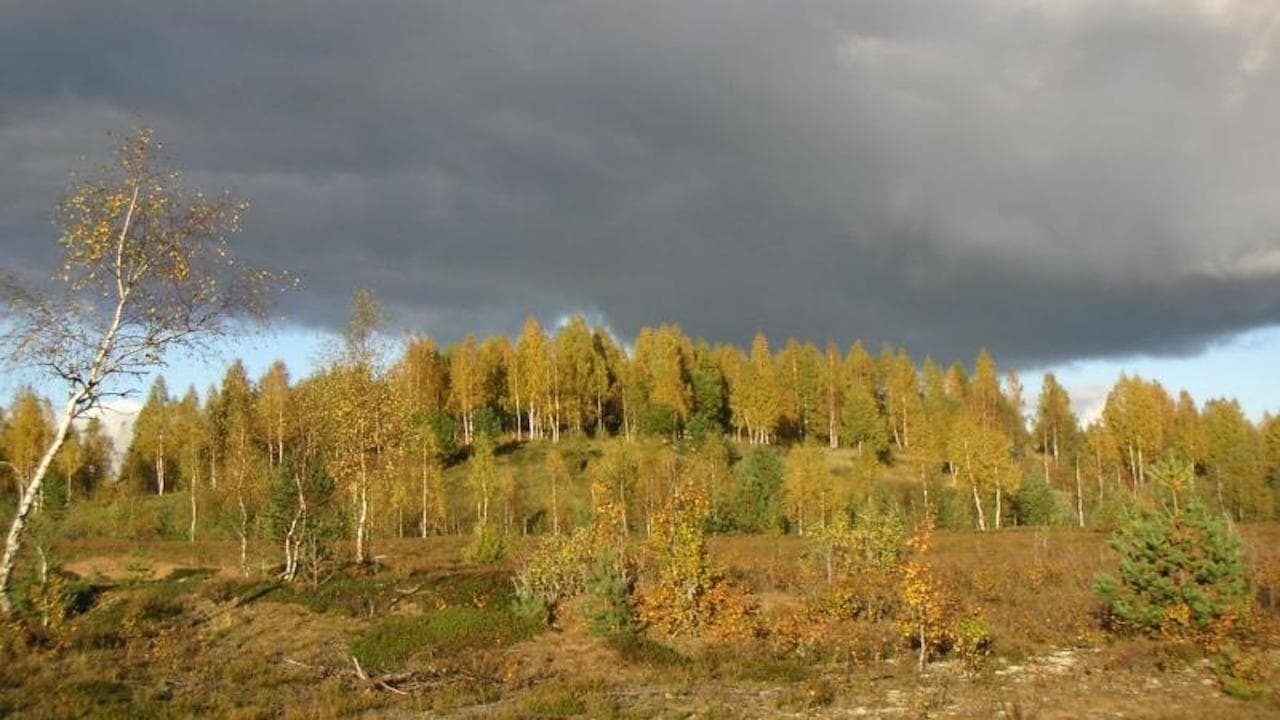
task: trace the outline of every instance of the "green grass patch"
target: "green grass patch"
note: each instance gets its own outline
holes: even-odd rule
[[[426,581],[426,587],[420,591],[423,596],[448,606],[467,606],[505,609],[511,607],[515,599],[511,572],[496,570],[492,571],[453,574],[432,578]]]
[[[534,636],[543,630],[543,625],[501,610],[459,607],[434,610],[418,616],[393,616],[377,622],[353,644],[352,651],[365,667],[385,672],[401,670],[412,655],[425,651],[441,655],[453,655],[464,651],[509,645]]]

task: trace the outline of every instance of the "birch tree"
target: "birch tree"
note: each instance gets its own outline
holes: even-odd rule
[[[52,288],[8,278],[2,284],[10,322],[1,346],[11,348],[9,362],[35,368],[61,383],[66,393],[51,440],[26,483],[11,521],[0,566],[0,611],[14,612],[8,592],[29,519],[51,465],[76,420],[109,399],[133,393],[133,382],[164,363],[168,351],[207,349],[211,341],[242,328],[241,320],[265,320],[269,297],[281,284],[282,277],[238,261],[230,251],[225,237],[237,230],[246,205],[225,194],[212,198],[185,190],[180,174],[164,167],[157,157],[160,146],[148,129],[132,133],[119,144],[116,162],[91,177],[73,177],[73,185],[57,209],[62,261],[53,276]]]
[[[378,334],[383,322],[381,309],[370,291],[360,290],[355,294],[352,313],[344,332],[344,342],[340,357],[329,373],[324,402],[333,436],[333,451],[329,459],[329,471],[338,482],[347,489],[351,497],[355,528],[354,559],[358,564],[368,561],[369,492],[380,467],[382,456],[379,440],[379,428],[384,388],[377,379],[381,351]]]

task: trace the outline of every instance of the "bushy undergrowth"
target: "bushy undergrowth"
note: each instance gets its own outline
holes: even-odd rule
[[[677,486],[664,509],[656,515],[650,544],[657,569],[656,580],[641,597],[638,607],[641,620],[675,636],[705,631],[720,637],[744,637],[756,634],[755,612],[745,592],[730,582],[724,571],[709,562],[706,545],[706,526],[709,515],[709,501],[703,489],[684,481]]]
[[[629,562],[624,555],[614,548],[600,555],[592,566],[586,578],[587,604],[582,608],[590,630],[593,634],[606,637],[636,634],[642,627],[637,617],[634,599],[636,580],[636,572],[633,564]]]
[[[502,533],[496,528],[487,523],[477,523],[473,531],[471,541],[463,551],[463,558],[470,563],[486,565],[498,564],[506,555],[505,540]]]
[[[491,648],[512,644],[532,637],[544,628],[541,624],[508,611],[485,608],[449,607],[426,612],[421,615],[388,617],[376,622],[352,646],[352,652],[366,668],[393,672],[403,668],[411,656],[426,651],[434,656],[450,656],[472,649]]]

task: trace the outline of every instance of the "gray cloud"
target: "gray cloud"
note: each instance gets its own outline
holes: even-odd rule
[[[322,325],[341,323],[352,287],[373,286],[401,322],[452,339],[464,331],[512,331],[527,313],[596,312],[625,335],[650,322],[677,321],[693,334],[743,343],[758,327],[777,337],[898,342],[942,358],[969,357],[982,345],[1020,364],[1135,352],[1192,353],[1216,337],[1280,321],[1280,141],[1280,12],[1268,2],[1085,3],[927,2],[548,2],[116,2],[35,4],[6,11],[0,32],[0,233],[10,265],[38,268],[51,254],[50,209],[77,157],[105,149],[104,129],[126,129],[137,117],[155,125],[194,186],[232,189],[254,203],[241,242],[251,258],[299,273],[305,286],[285,307],[294,321]]]

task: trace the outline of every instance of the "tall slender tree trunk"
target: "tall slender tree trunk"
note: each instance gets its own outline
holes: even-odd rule
[[[628,441],[631,439],[631,428],[628,410],[628,404],[626,400],[626,394],[624,390],[621,394],[623,421],[623,427],[624,435]]]
[[[1076,502],[1077,506],[1078,526],[1082,529],[1085,525],[1082,485],[1079,458],[1077,457],[1075,463]]]
[[[368,512],[367,491],[368,478],[367,473],[367,462],[362,450],[360,457],[359,474],[359,486],[357,490],[357,505],[355,561],[359,564],[363,564],[366,560],[366,551],[365,544],[367,528],[367,516]]]
[[[426,466],[426,446],[422,446],[422,539],[426,539],[426,483],[428,483],[428,466]],[[516,428],[520,427],[520,415],[516,414]],[[517,429],[517,434],[521,431]]]
[[[995,490],[995,527],[998,531],[1002,526],[1002,487],[997,483]]]
[[[981,531],[987,531],[985,516],[983,508],[976,483],[971,484],[972,494],[977,515],[978,526]]]
[[[519,389],[520,385],[519,378],[519,368],[518,355],[513,355],[512,368],[512,393],[514,396],[516,428],[516,442],[522,441],[521,399]]]
[[[55,432],[53,439],[30,477],[25,479],[26,483],[6,539],[3,557],[0,560],[0,611],[7,615],[13,615],[13,609],[9,595],[12,574],[15,567],[23,533],[33,506],[40,494],[44,479],[53,460],[64,443],[80,403],[85,398],[84,391],[78,391],[70,397]]]
[[[300,475],[295,472],[294,479],[295,487],[297,494],[298,506],[284,540],[285,562],[285,568],[281,578],[291,583],[296,576],[301,547],[301,540],[298,536],[298,529],[306,525],[307,505]]]
[[[248,514],[246,504],[244,500],[243,489],[237,492],[237,502],[239,511],[240,519],[238,531],[239,533],[240,549],[239,555],[242,574],[248,576],[247,552]]]
[[[1135,493],[1138,490],[1139,476],[1136,463],[1133,444],[1131,442],[1127,444],[1127,450],[1129,462],[1129,468],[1131,473],[1131,477],[1134,487]]]
[[[157,477],[158,495],[163,496],[165,492],[165,462],[164,455],[165,451],[164,442],[164,435],[162,431],[159,436],[159,447],[155,459],[155,468]]]
[[[597,388],[596,397],[596,438],[603,437],[604,433],[602,402],[602,394]]]
[[[197,523],[197,501],[196,494],[198,483],[198,472],[194,469],[198,467],[198,462],[193,461],[191,465],[193,469],[193,475],[189,482],[190,515],[189,542],[194,543],[196,539]]]

